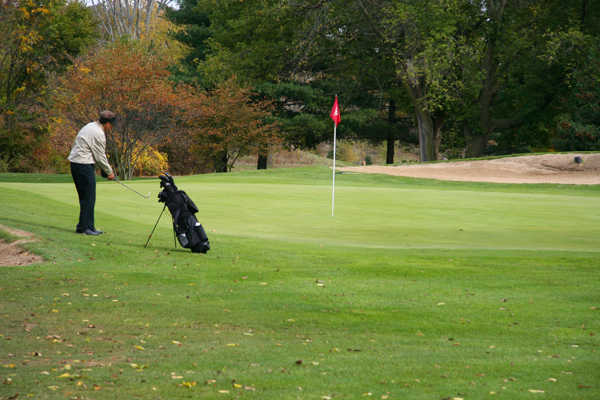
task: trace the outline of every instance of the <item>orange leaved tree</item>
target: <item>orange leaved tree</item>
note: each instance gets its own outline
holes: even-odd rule
[[[166,63],[158,57],[143,50],[127,44],[117,44],[111,47],[100,49],[77,61],[56,83],[56,129],[53,139],[55,146],[67,152],[77,131],[85,124],[97,118],[99,111],[106,109],[113,111],[117,114],[117,121],[112,133],[107,136],[107,151],[117,174],[123,179],[131,179],[137,160],[149,147],[160,144],[182,124],[189,113],[184,112],[194,95],[188,87],[182,86],[176,87],[168,80],[169,74]]]
[[[193,135],[195,139],[195,145],[199,152],[212,158],[214,165],[214,170],[218,172],[227,172],[231,170],[238,159],[246,155],[260,153],[273,144],[279,143],[280,139],[276,124],[271,122],[270,103],[254,98],[250,89],[239,87],[234,76],[207,94],[206,98],[202,100],[199,113],[187,119],[193,121]]]

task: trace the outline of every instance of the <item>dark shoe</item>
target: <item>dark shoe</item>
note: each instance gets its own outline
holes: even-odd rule
[[[78,231],[76,232],[79,233],[87,235],[99,235],[103,233],[102,231],[98,231],[89,229],[84,229],[86,230],[80,231],[82,232]]]

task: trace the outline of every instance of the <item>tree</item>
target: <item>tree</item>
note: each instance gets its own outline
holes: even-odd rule
[[[564,83],[569,64],[568,58],[563,58],[560,64],[555,62],[549,63],[543,60],[557,34],[574,30],[598,33],[598,17],[591,12],[591,5],[587,0],[567,2],[555,0],[546,1],[530,0],[511,2],[504,0],[486,0],[478,11],[468,37],[473,56],[466,66],[470,75],[477,79],[465,80],[464,99],[469,99],[463,108],[462,125],[465,134],[467,155],[477,156],[493,151],[500,153],[523,152],[534,146],[542,148],[550,146],[550,124],[562,108],[560,100],[566,90]],[[497,145],[495,149],[488,146],[491,138]]]
[[[164,142],[180,124],[184,124],[187,107],[194,101],[194,94],[184,84],[176,88],[170,80],[166,62],[148,52],[127,44],[118,44],[94,52],[78,61],[58,82],[55,99],[59,116],[57,129],[53,143],[59,148],[66,150],[77,130],[86,123],[97,118],[98,112],[108,108],[117,114],[117,124],[112,134],[107,137],[107,147],[110,159],[121,179],[128,179],[132,177],[137,160],[149,147]]]
[[[64,70],[71,62],[72,58],[80,54],[95,39],[95,25],[88,10],[79,3],[60,0],[41,0],[36,2],[30,1],[5,1],[0,3],[0,94],[0,147],[2,151],[0,157],[6,161],[11,169],[22,170],[42,169],[43,165],[39,164],[39,160],[48,156],[46,147],[47,139],[46,103],[47,97],[46,87],[49,77]]]
[[[169,4],[170,0],[90,0],[94,13],[100,22],[103,33],[107,40],[114,42],[124,37],[133,40],[139,40],[150,35],[156,24],[156,20],[161,9],[163,9]]]
[[[421,162],[437,159],[439,155],[442,130],[445,122],[461,98],[462,84],[460,62],[469,56],[469,48],[465,46],[465,27],[468,26],[474,5],[469,2],[451,2],[443,0],[419,1],[408,0],[400,2],[372,0],[358,0],[368,21],[372,24],[380,39],[391,46],[398,79],[409,95],[417,122]]]
[[[227,172],[231,170],[239,158],[246,155],[263,151],[271,145],[279,143],[276,127],[274,123],[270,121],[269,103],[264,101],[251,100],[252,94],[250,90],[239,86],[234,77],[232,77],[210,92],[202,102],[199,109],[195,111],[196,117],[191,119],[192,134],[195,134],[196,143],[194,147],[198,151],[211,157],[214,163],[214,167],[217,172]]]
[[[575,30],[553,34],[545,59],[551,64],[560,64],[565,70],[564,90],[559,97],[560,113],[553,120],[554,125],[553,145],[558,150],[578,151],[589,150],[600,150],[600,85],[600,38]]]

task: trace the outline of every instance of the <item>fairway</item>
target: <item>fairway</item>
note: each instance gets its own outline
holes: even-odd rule
[[[325,166],[178,177],[174,182],[194,200],[213,248],[204,256],[174,247],[170,215],[165,212],[147,249],[143,246],[163,207],[155,198],[160,189],[158,179],[141,179],[126,183],[151,199],[145,199],[113,182],[98,181],[95,225],[108,233],[94,238],[74,234],[78,208],[75,191],[69,176],[0,174],[0,224],[34,233],[39,240],[26,246],[47,260],[42,264],[24,267],[0,267],[1,398],[80,399],[140,398],[145,399],[213,398],[300,399],[494,399],[596,399],[600,397],[600,186],[463,183],[347,173],[337,174],[335,216],[331,216],[331,171]]]

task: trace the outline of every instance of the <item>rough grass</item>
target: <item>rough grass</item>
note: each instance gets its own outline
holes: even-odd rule
[[[385,176],[337,175],[336,216],[330,217],[330,170],[320,167],[175,178],[177,183],[196,203],[213,248],[206,256],[174,248],[169,216],[164,216],[147,250],[143,246],[163,206],[154,200],[145,200],[111,182],[98,183],[97,226],[108,233],[97,238],[73,234],[77,211],[75,191],[69,177],[24,175],[0,175],[0,224],[33,232],[42,239],[27,246],[47,259],[42,265],[0,268],[1,397],[105,399],[124,398],[171,399],[178,398],[353,399],[533,398],[592,399],[600,397],[599,318],[600,188],[550,185],[505,185],[428,181]],[[157,179],[128,182],[141,193],[159,192]]]

